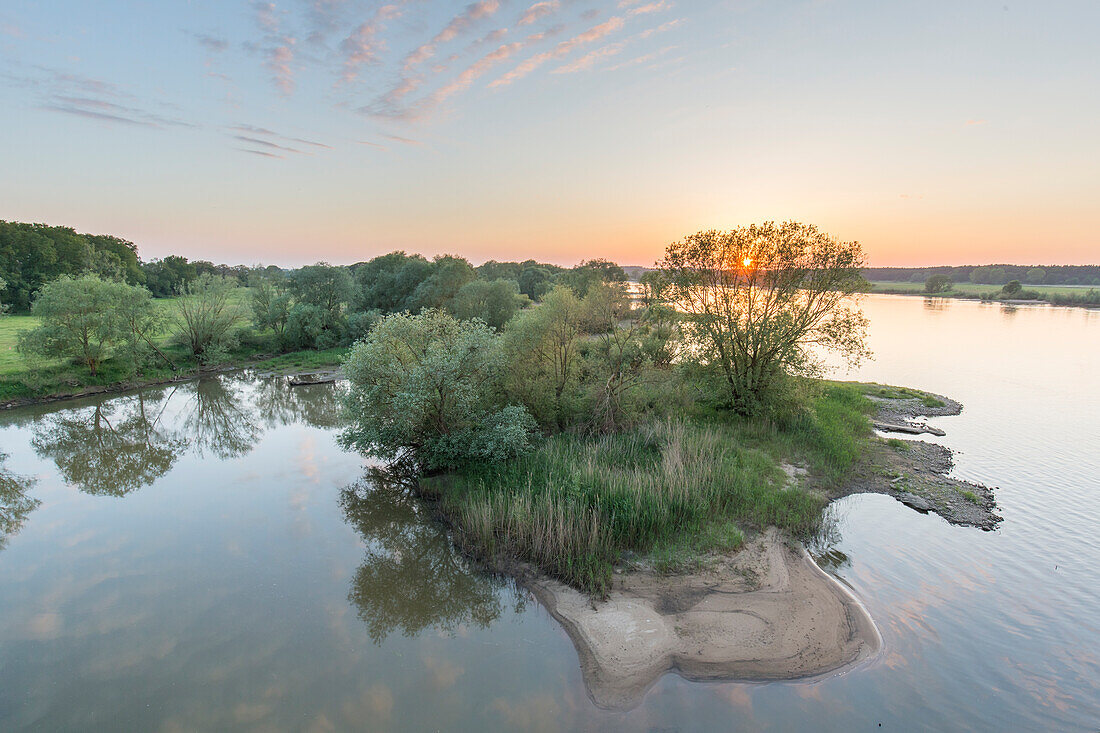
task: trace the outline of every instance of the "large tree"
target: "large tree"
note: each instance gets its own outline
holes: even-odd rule
[[[235,347],[237,343],[236,327],[244,320],[244,313],[237,295],[237,280],[207,273],[184,286],[177,304],[175,317],[176,339],[204,364],[214,362],[225,357],[227,351]]]
[[[92,274],[76,278],[64,276],[42,287],[31,310],[40,320],[39,326],[20,335],[19,349],[23,352],[48,358],[68,358],[85,365],[93,375],[118,346],[150,328],[152,305],[143,288],[119,282],[104,280]]]
[[[724,231],[701,231],[669,245],[660,267],[669,278],[668,299],[687,314],[685,328],[701,360],[715,367],[724,379],[729,405],[743,414],[758,411],[773,395],[785,376],[818,374],[820,363],[818,349],[835,351],[854,364],[868,354],[865,345],[867,319],[851,304],[850,296],[867,288],[861,273],[864,255],[858,242],[842,242],[805,223],[766,223]]]

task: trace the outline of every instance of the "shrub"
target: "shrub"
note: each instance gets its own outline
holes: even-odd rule
[[[480,320],[460,321],[444,311],[432,309],[418,315],[396,314],[382,319],[363,340],[354,345],[343,365],[351,386],[345,403],[350,425],[341,436],[344,445],[388,461],[409,463],[423,471],[443,470],[479,460],[499,461],[528,451],[534,423],[524,408],[503,403],[500,390],[504,361],[500,338]]]

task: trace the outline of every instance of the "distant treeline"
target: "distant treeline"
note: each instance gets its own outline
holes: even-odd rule
[[[0,221],[0,304],[8,306],[14,311],[27,311],[42,285],[64,275],[76,276],[91,273],[107,279],[123,281],[131,285],[144,285],[155,297],[165,297],[177,294],[184,285],[205,273],[232,276],[245,283],[250,273],[250,268],[240,265],[233,267],[202,261],[191,262],[177,255],[147,262],[140,261],[135,243],[114,236],[82,234],[69,227]]]
[[[978,266],[942,266],[923,268],[867,268],[863,270],[864,278],[873,281],[924,283],[931,275],[947,275],[953,283],[969,283],[1003,285],[1015,280],[1028,285],[1100,285],[1100,265],[1019,265],[998,264]]]
[[[234,279],[241,285],[255,284],[257,279],[296,282],[316,276],[315,269],[290,270],[274,266],[260,267],[221,264],[174,255],[143,262],[134,243],[114,236],[82,234],[69,227],[0,221],[0,305],[12,312],[28,312],[42,286],[60,277],[92,274],[102,278],[145,287],[155,297],[175,297],[204,274]],[[421,256],[396,252],[346,267],[331,267],[346,274],[336,288],[345,311],[410,312],[450,304],[464,286],[474,281],[500,282],[493,291],[482,285],[468,287],[454,308],[492,308],[488,300],[510,300],[504,290],[509,290],[536,302],[556,284],[566,285],[582,296],[593,281],[627,281],[627,274],[616,263],[594,259],[571,268],[529,260],[522,262],[488,262],[476,267],[463,258],[446,255],[429,260]]]

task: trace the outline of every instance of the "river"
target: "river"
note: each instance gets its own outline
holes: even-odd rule
[[[336,399],[331,385],[289,388],[282,379],[225,376],[122,395],[0,413],[0,730],[562,730],[887,730],[1098,730],[1100,718],[1100,311],[891,296],[866,297],[875,360],[846,377],[909,385],[961,399],[964,414],[930,421],[948,432],[942,442],[957,451],[956,476],[995,486],[1003,523],[994,533],[953,526],[878,495],[848,497],[834,505],[832,531],[814,554],[864,602],[884,636],[884,652],[868,665],[820,680],[777,683],[694,683],[666,674],[632,711],[600,710],[585,692],[575,650],[557,623],[526,592],[467,567],[423,508],[400,488],[377,480],[363,459],[336,446]]]

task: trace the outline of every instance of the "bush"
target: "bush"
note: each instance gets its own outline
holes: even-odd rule
[[[952,286],[952,281],[949,275],[943,274],[934,274],[927,278],[925,282],[924,289],[926,293],[933,294],[941,293],[951,290]]]
[[[1002,287],[1001,294],[1004,297],[1012,298],[1018,295],[1022,291],[1022,286],[1019,280],[1011,280]]]
[[[505,404],[501,397],[504,358],[500,338],[481,320],[461,321],[443,311],[431,309],[419,315],[395,314],[382,319],[363,340],[354,345],[343,365],[351,386],[345,402],[350,425],[340,437],[344,445],[387,461],[406,463],[422,471],[446,470],[474,461],[500,461],[528,451],[534,422],[523,407]]]

